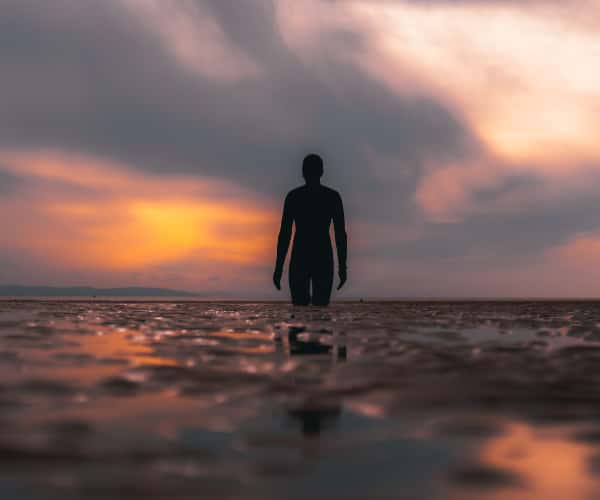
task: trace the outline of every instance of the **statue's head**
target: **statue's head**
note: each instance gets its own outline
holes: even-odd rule
[[[323,168],[323,160],[319,155],[315,154],[310,154],[304,158],[302,170],[303,176],[307,183],[311,183],[318,182],[322,176],[324,171]]]

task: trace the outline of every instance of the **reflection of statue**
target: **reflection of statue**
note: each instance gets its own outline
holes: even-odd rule
[[[288,335],[283,340],[280,335],[276,338],[278,342],[283,341],[288,355],[311,355],[328,354],[332,355],[335,361],[342,362],[347,359],[347,348],[345,344],[345,334],[332,334],[330,342],[324,343],[309,336],[303,337],[300,334],[308,335],[304,326],[290,326],[288,329]]]
[[[288,414],[295,420],[300,421],[302,432],[307,437],[312,436],[317,437],[323,428],[332,427],[340,417],[341,413],[341,406],[336,403],[329,406],[312,406],[308,400],[301,407],[288,410]]]
[[[339,401],[335,399],[324,401],[320,398],[317,399],[309,394],[301,403],[288,407],[287,412],[290,417],[301,425],[301,432],[308,437],[318,437],[322,430],[332,427],[336,424],[342,413],[342,407]],[[326,344],[310,338],[303,326],[290,326],[284,341],[288,355],[293,356],[317,355],[320,359],[324,359],[319,355],[331,356],[332,366],[337,363],[346,361],[346,345],[342,342],[346,339],[344,335],[331,335],[331,342]]]

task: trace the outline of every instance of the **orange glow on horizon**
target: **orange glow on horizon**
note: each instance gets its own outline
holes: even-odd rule
[[[153,201],[143,200],[113,204],[61,204],[47,208],[47,212],[55,216],[65,217],[81,228],[77,259],[84,263],[116,269],[139,268],[149,265],[195,256],[211,260],[240,263],[251,262],[271,250],[270,240],[266,235],[266,227],[272,220],[267,214],[241,210],[225,204],[205,203],[201,201]],[[222,235],[220,226],[238,227],[240,234]],[[98,214],[103,212],[115,214],[98,221]],[[262,229],[256,234],[247,234],[247,228]],[[61,245],[57,240],[57,248]]]
[[[30,218],[21,222],[25,227],[15,238],[2,242],[6,245],[20,245],[56,260],[80,267],[92,266],[97,268],[114,270],[143,269],[148,266],[188,259],[200,259],[204,262],[246,264],[257,263],[272,252],[273,240],[272,231],[277,222],[275,214],[233,185],[206,179],[143,175],[131,169],[116,166],[91,158],[52,153],[12,153],[0,156],[13,171],[37,177],[58,179],[76,187],[73,196],[47,188],[41,197],[35,198],[36,193],[27,201]],[[94,189],[97,193],[83,199],[76,190],[81,185]],[[5,211],[11,209],[11,200],[3,202]]]

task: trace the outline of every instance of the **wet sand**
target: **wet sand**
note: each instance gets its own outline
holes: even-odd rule
[[[588,499],[600,496],[600,302],[423,302],[337,303],[328,308],[300,309],[277,303],[2,301],[0,305],[0,490],[1,499],[96,498],[126,499],[251,498],[313,498],[530,499]]]

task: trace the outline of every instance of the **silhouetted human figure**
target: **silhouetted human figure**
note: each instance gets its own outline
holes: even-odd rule
[[[321,184],[320,179],[323,174],[323,161],[318,155],[312,154],[304,158],[302,171],[306,184],[289,192],[285,200],[277,248],[277,256],[273,281],[277,289],[281,289],[281,278],[292,232],[292,225],[295,224],[295,233],[289,270],[289,281],[293,305],[314,305],[323,306],[329,304],[333,280],[333,254],[329,229],[333,220],[338,261],[340,282],[338,291],[346,281],[347,240],[342,200],[338,192]]]

